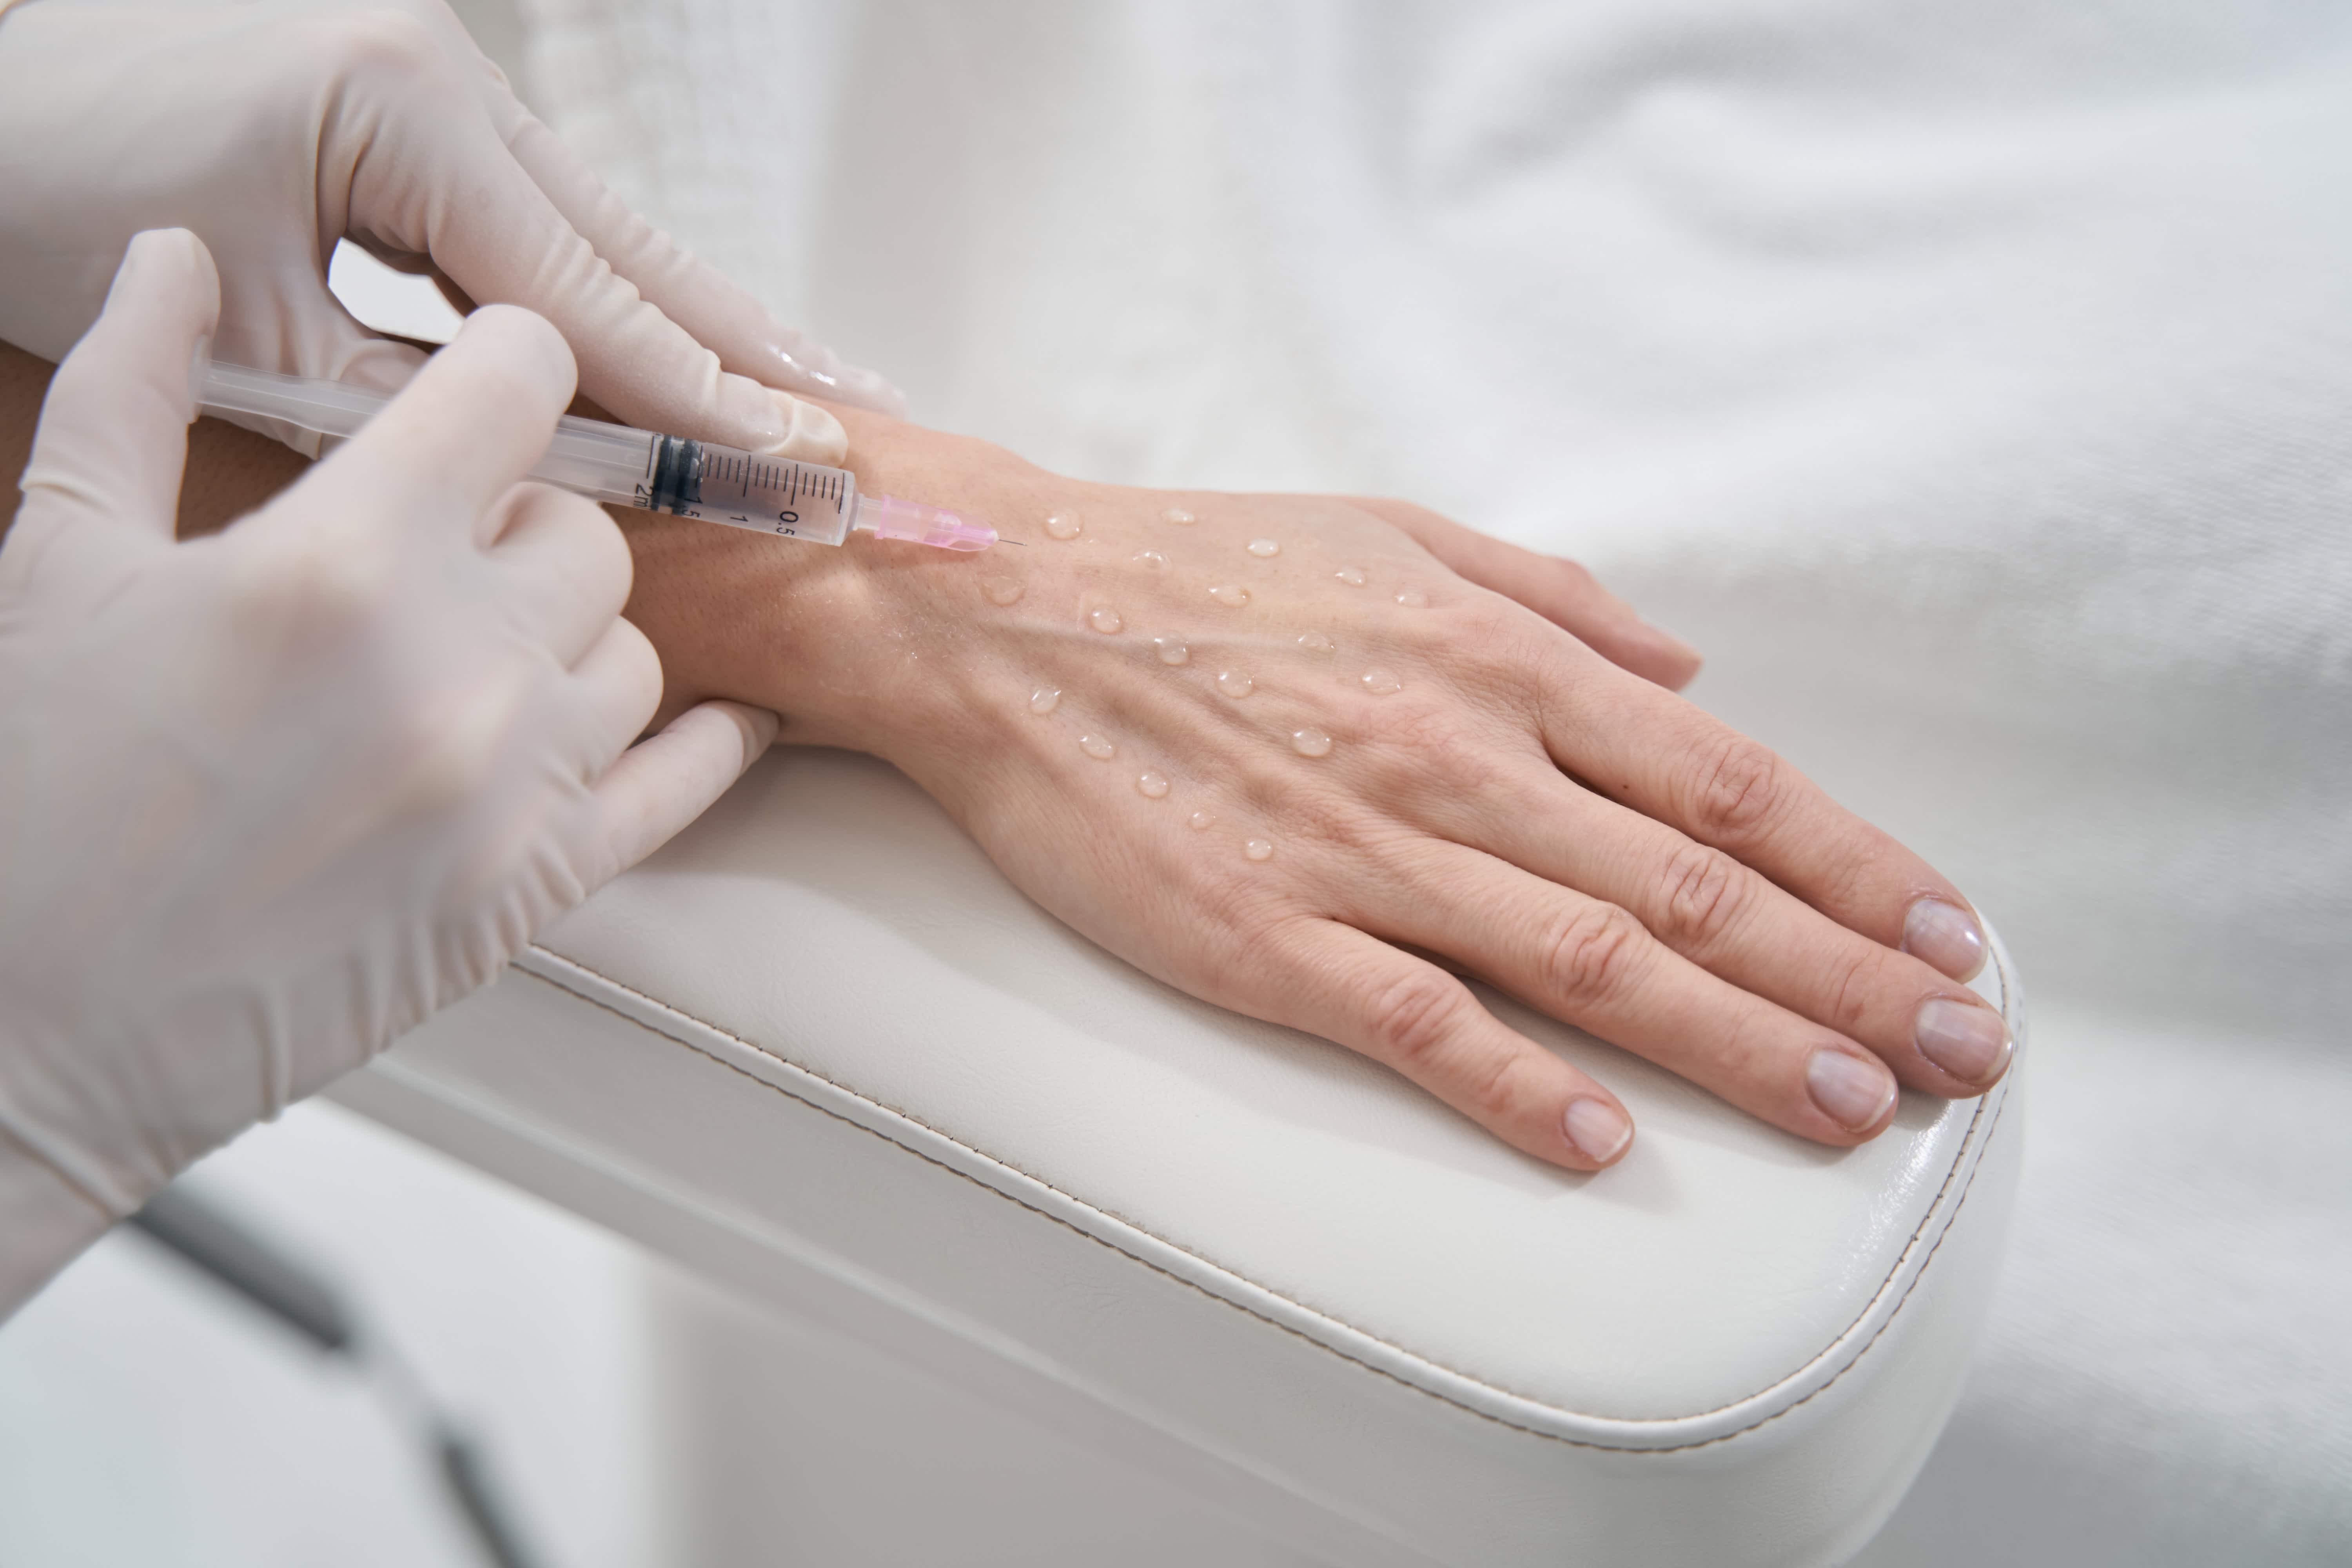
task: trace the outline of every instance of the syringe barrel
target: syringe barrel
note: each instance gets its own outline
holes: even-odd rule
[[[858,512],[855,476],[843,470],[567,416],[559,419],[549,447],[528,476],[605,501],[832,545],[842,545]],[[203,409],[279,420],[332,437],[353,437],[390,399],[383,394],[333,383],[199,361],[191,367],[195,401]]]
[[[645,458],[641,489],[628,499],[630,505],[813,542],[840,546],[846,538],[858,507],[855,476],[845,470],[783,458],[758,456],[738,448],[655,435]]]

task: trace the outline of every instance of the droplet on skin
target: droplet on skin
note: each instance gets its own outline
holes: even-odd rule
[[[1123,621],[1116,611],[1107,606],[1099,606],[1087,613],[1087,623],[1097,632],[1108,635],[1119,633],[1123,626]]]
[[[1040,686],[1034,690],[1029,700],[1029,708],[1033,714],[1045,715],[1053,711],[1057,705],[1061,695],[1060,689]]]
[[[1077,742],[1080,749],[1089,757],[1098,761],[1108,761],[1116,755],[1117,748],[1114,742],[1108,738],[1088,732],[1081,735]]]
[[[1417,589],[1408,588],[1398,592],[1394,596],[1395,603],[1404,607],[1425,607],[1429,602],[1426,593]]]
[[[1189,647],[1178,638],[1163,637],[1152,640],[1160,661],[1168,666],[1181,666],[1189,660]]]
[[[1083,520],[1079,513],[1072,511],[1058,511],[1049,515],[1045,521],[1045,530],[1052,539],[1066,542],[1076,538],[1083,531]]]
[[[1384,669],[1374,668],[1366,671],[1361,678],[1361,683],[1368,691],[1375,695],[1387,695],[1395,693],[1402,689],[1402,682],[1396,675]]]
[[[1311,653],[1327,654],[1333,652],[1336,645],[1329,637],[1320,632],[1311,631],[1300,635],[1297,640],[1299,648]]]
[[[1308,728],[1293,731],[1291,738],[1294,750],[1303,756],[1313,758],[1322,757],[1329,752],[1333,744],[1331,735],[1318,730]]]
[[[1250,596],[1246,589],[1237,584],[1221,584],[1211,587],[1208,591],[1211,597],[1220,604],[1234,608],[1247,604]]]
[[[984,595],[994,604],[1000,606],[1010,605],[1022,598],[1024,589],[1023,583],[1016,579],[1003,576],[992,576],[984,579],[982,584]]]
[[[1196,516],[1191,511],[1182,508],[1172,507],[1164,510],[1161,515],[1163,521],[1171,524],[1188,527],[1196,521]]]
[[[1254,679],[1248,673],[1237,670],[1223,670],[1215,677],[1215,685],[1222,693],[1231,699],[1238,700],[1248,697],[1254,688]]]
[[[1368,580],[1367,574],[1360,568],[1352,566],[1342,566],[1334,574],[1337,580],[1349,586],[1357,587],[1364,586]]]
[[[1196,832],[1205,830],[1213,826],[1217,818],[1213,814],[1205,810],[1196,810],[1188,819],[1188,826]]]
[[[1258,837],[1245,840],[1242,850],[1248,859],[1261,862],[1270,858],[1274,851],[1274,845],[1268,840]]]
[[[1281,547],[1276,541],[1270,539],[1257,539],[1250,542],[1245,548],[1252,556],[1262,558],[1269,558],[1278,554]]]
[[[1170,793],[1171,783],[1165,776],[1155,771],[1146,771],[1137,778],[1136,786],[1139,794],[1148,798],[1157,800],[1164,797]]]
[[[1131,560],[1150,571],[1164,571],[1170,564],[1168,556],[1156,550],[1146,549],[1138,552]]]

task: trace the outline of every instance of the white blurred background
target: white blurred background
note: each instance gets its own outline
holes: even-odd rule
[[[1916,1489],[1863,1561],[1888,1566],[2352,1562],[2352,19],[2318,5],[1694,0],[1493,6],[805,4],[799,0],[530,0],[458,7],[530,100],[634,203],[820,338],[906,385],[918,416],[1094,479],[1408,493],[1493,531],[1578,556],[1712,659],[1694,693],[1934,858],[2000,923],[2034,997],[2027,1164],[2010,1268],[1968,1395]],[[751,1313],[604,1235],[330,1108],[313,1107],[246,1138],[194,1178],[334,1272],[484,1435],[550,1564],[1248,1563],[1286,1561],[1178,1495],[817,1331]],[[466,1562],[418,1463],[351,1382],[131,1235],[108,1240],[0,1333],[0,1563]]]

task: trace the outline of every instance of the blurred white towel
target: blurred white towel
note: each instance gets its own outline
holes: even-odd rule
[[[761,0],[531,0],[534,96],[626,195],[801,323],[909,387],[919,416],[1109,480],[1411,493],[1491,530],[1574,554],[1713,657],[1695,693],[1928,854],[1997,917],[2048,1012],[2015,1263],[1970,1401],[1874,1562],[2340,1562],[2352,1547],[2352,11],[2289,4],[1610,0],[1570,6],[816,5]]]

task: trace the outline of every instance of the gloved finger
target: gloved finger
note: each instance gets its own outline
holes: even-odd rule
[[[584,885],[592,889],[640,861],[706,810],[767,750],[781,725],[776,714],[730,701],[709,701],[685,711],[657,733],[625,752],[604,774],[594,788],[578,868]]]
[[[719,354],[723,368],[767,384],[849,404],[903,419],[908,412],[904,394],[875,371],[845,363],[830,350],[780,324],[757,300],[688,251],[616,197],[572,150],[544,124],[517,105],[507,139],[515,157],[571,226],[667,317]],[[488,90],[507,93],[502,80]]]
[[[542,484],[519,484],[488,516],[484,531],[491,533],[489,560],[501,583],[508,616],[567,668],[574,667],[618,619],[630,590],[634,564],[625,540],[613,520],[592,501]]]
[[[413,521],[439,516],[451,532],[475,542],[485,517],[541,456],[573,389],[572,355],[549,323],[520,309],[489,306],[469,317],[456,341],[433,358],[365,428],[306,478],[300,489],[329,504],[300,509],[305,516],[344,514],[408,526]]]
[[[477,100],[449,92],[438,44],[426,41],[412,51],[383,50],[383,68],[401,74],[371,95],[379,117],[350,172],[351,226],[393,246],[425,252],[475,300],[527,305],[558,328],[576,353],[582,390],[628,424],[773,455],[834,464],[846,456],[847,439],[837,420],[821,408],[721,369],[719,358],[639,294],[567,222],[511,153]]]
[[[65,358],[50,383],[28,464],[19,482],[30,511],[43,510],[60,519],[121,526],[163,543],[173,539],[189,424],[194,417],[191,366],[198,343],[212,333],[218,315],[219,284],[213,259],[200,238],[184,228],[144,231],[131,237],[99,319]]]
[[[1355,503],[1407,533],[1458,575],[1535,610],[1622,668],[1670,689],[1680,690],[1697,673],[1703,658],[1688,643],[1644,621],[1632,606],[1604,589],[1586,568],[1572,561],[1534,552],[1472,530],[1413,503],[1380,498],[1354,498]]]
[[[296,375],[326,379],[383,394],[398,394],[429,357],[416,347],[373,332],[352,317],[315,272],[246,269],[224,278],[224,325],[211,349],[216,362]],[[322,437],[283,421],[232,414],[222,417],[277,440],[306,457],[317,458],[324,448]]]
[[[657,710],[663,679],[658,655],[644,634],[630,621],[616,617],[606,623],[572,668],[572,689],[582,717],[573,738],[570,758],[584,784],[599,779],[631,743],[641,736]]]

